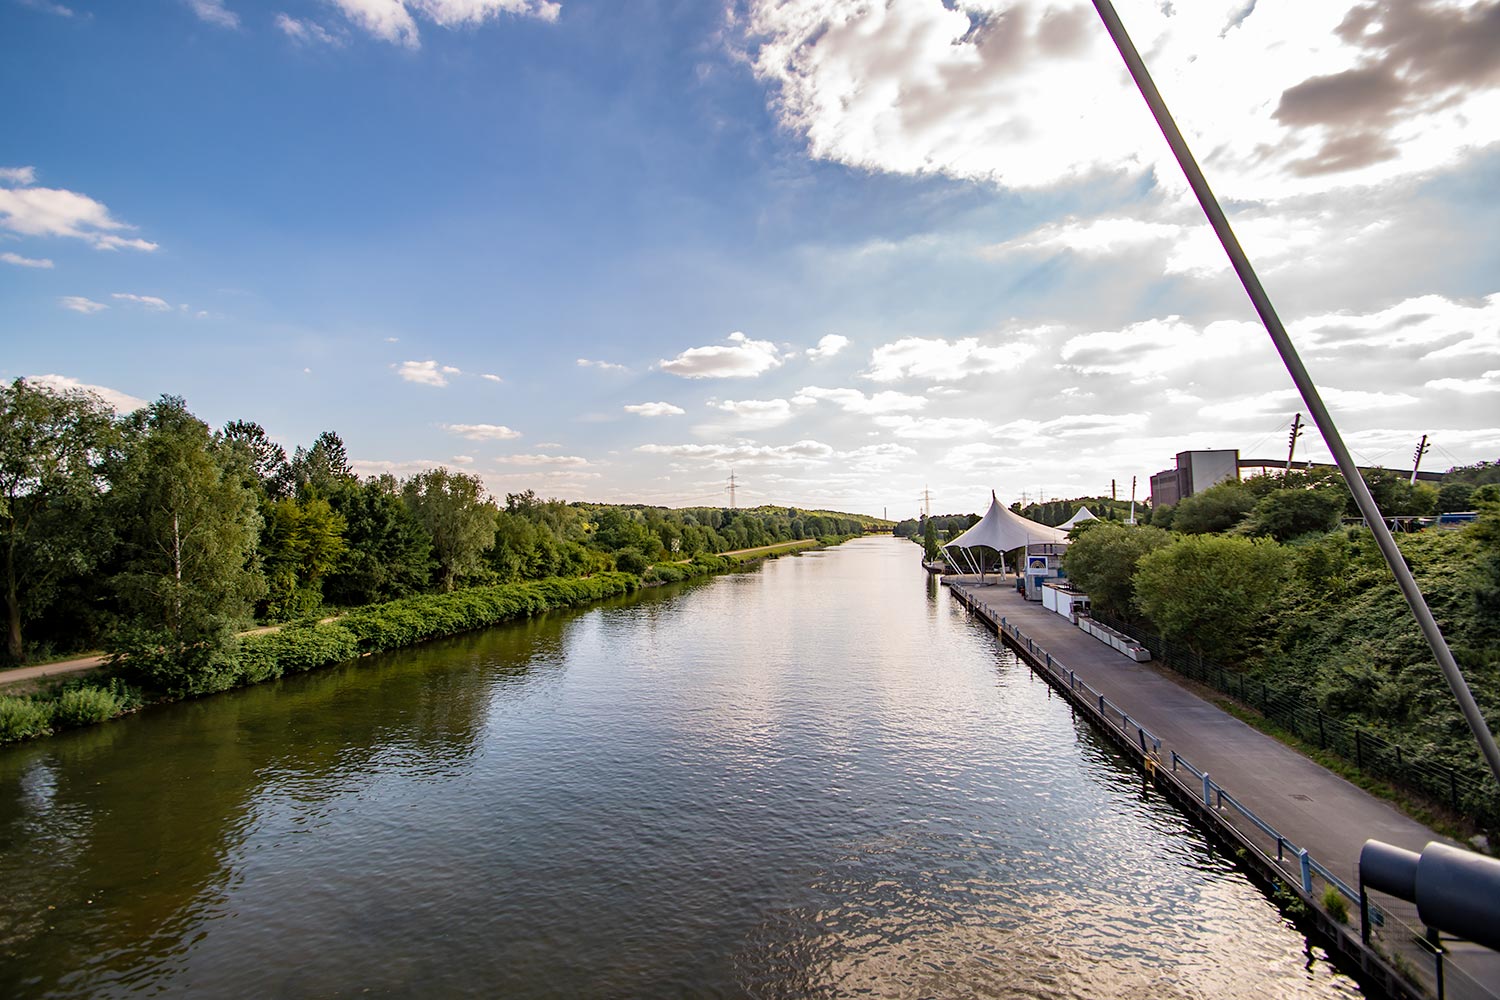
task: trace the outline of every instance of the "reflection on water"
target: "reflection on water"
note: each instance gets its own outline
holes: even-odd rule
[[[193,703],[0,754],[0,992],[7,996],[115,996],[137,991],[195,996],[380,994],[402,996],[1005,996],[1074,997],[1346,996],[1356,992],[1163,802],[1143,796],[1138,776],[919,570],[916,546],[871,538],[740,574],[558,615]]]

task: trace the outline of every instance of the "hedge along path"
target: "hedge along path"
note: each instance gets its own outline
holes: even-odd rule
[[[640,578],[625,572],[607,572],[584,578],[552,578],[539,581],[481,587],[447,594],[421,596],[354,610],[334,621],[288,626],[241,637],[231,673],[214,678],[213,687],[198,689],[185,696],[213,693],[352,660],[358,657],[528,617],[556,608],[574,606],[632,593],[641,587]],[[0,694],[0,744],[52,734],[56,729],[106,721],[140,706],[140,691],[109,693],[111,707],[77,718],[59,716],[69,700],[88,696],[75,690],[44,697],[16,697]],[[158,691],[151,696],[158,702],[177,700]],[[118,680],[110,680],[111,689],[120,685]]]

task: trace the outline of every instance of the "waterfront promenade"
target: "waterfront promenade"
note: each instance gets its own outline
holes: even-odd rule
[[[1169,768],[1173,751],[1189,762],[1348,885],[1358,887],[1358,854],[1365,841],[1372,838],[1418,852],[1431,840],[1454,843],[1273,738],[1250,727],[1193,691],[1166,667],[1152,663],[1137,663],[1074,626],[1070,621],[1020,596],[1009,577],[1000,583],[992,574],[982,586],[977,576],[945,576],[944,580],[966,604],[987,610],[995,621],[1004,618],[1053,658],[1161,740],[1161,759]],[[1471,978],[1491,994],[1500,997],[1500,954],[1480,946],[1445,940],[1450,962],[1463,975],[1450,977],[1448,996],[1485,996],[1482,991],[1456,989],[1462,978]],[[1419,926],[1413,908],[1394,900],[1381,900],[1386,909],[1413,926]],[[1354,932],[1358,933],[1358,906],[1350,913]]]

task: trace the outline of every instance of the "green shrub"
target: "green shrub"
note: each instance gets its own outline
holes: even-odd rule
[[[359,645],[353,633],[338,624],[313,623],[283,627],[275,632],[249,637],[242,640],[239,660],[244,683],[256,683],[292,672],[302,672],[356,657],[359,653]]]
[[[32,698],[0,695],[0,743],[19,741],[47,734],[51,731],[52,705]]]
[[[58,727],[75,727],[94,724],[104,721],[122,713],[126,708],[125,702],[113,690],[90,685],[83,685],[61,691],[54,705],[53,720]]]
[[[577,605],[633,592],[640,586],[640,579],[631,573],[607,572],[584,578],[550,578],[545,580],[480,587],[438,595],[424,595],[351,611],[337,623],[354,637],[359,652],[387,650],[537,614],[551,608]]]
[[[617,570],[638,575],[645,573],[649,565],[649,560],[640,550],[627,547],[616,552],[614,556],[614,562]]]
[[[119,631],[112,639],[110,646],[113,661],[125,675],[151,690],[176,698],[222,691],[237,685],[242,674],[238,660],[239,641],[232,631],[225,628],[192,644],[183,644],[165,630],[129,627]]]
[[[1336,887],[1330,884],[1326,886],[1322,896],[1322,901],[1324,908],[1335,921],[1342,924],[1347,924],[1349,915],[1348,903],[1342,892]]]

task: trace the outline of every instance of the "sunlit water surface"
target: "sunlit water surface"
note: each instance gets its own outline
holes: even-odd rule
[[[731,996],[736,997],[1326,997],[1358,994],[1169,804],[1143,792],[1140,777],[921,571],[909,542],[875,538],[767,564],[763,569],[498,629],[183,705],[0,753],[0,996]]]

